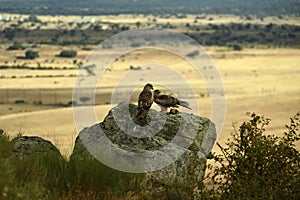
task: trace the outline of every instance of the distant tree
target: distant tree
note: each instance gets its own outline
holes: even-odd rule
[[[270,30],[271,29],[272,29],[274,25],[272,24],[274,23],[268,23],[270,24],[266,25],[266,29]]]
[[[134,66],[131,65],[130,68],[130,70],[140,70],[143,69],[139,66],[134,67]]]
[[[242,46],[241,46],[237,44],[233,45],[232,46],[233,50],[237,51],[241,51],[242,50]]]
[[[296,36],[294,33],[290,32],[288,33],[288,37],[293,38],[297,37]]]
[[[211,25],[212,29],[217,30],[219,29],[219,26],[217,24],[213,24]]]
[[[13,40],[14,36],[15,38],[16,32],[16,31],[12,29],[8,28],[4,29],[6,30],[3,30],[4,37],[8,39],[9,40]]]
[[[128,26],[122,26],[121,28],[121,32],[122,31],[130,30],[130,27]]]
[[[19,42],[14,42],[13,45],[8,47],[7,50],[23,50],[26,48]]]
[[[245,26],[246,29],[251,29],[251,25],[252,27],[251,23],[247,23]]]
[[[31,22],[41,22],[36,15],[31,15],[28,17],[28,21]]]
[[[140,24],[142,23],[138,21],[137,23],[136,21],[136,27],[139,28],[140,28],[142,24]]]
[[[61,52],[59,56],[62,57],[66,57],[71,58],[76,57],[77,53],[77,51],[71,50],[65,50],[61,51]]]
[[[39,56],[38,52],[31,50],[27,50],[25,53],[25,58],[28,59],[34,59],[38,57],[39,57]]]
[[[89,97],[80,97],[80,99],[79,100],[84,103],[87,103],[85,102],[90,101],[90,98]]]
[[[252,17],[248,15],[246,16],[246,20],[252,20]]]
[[[101,25],[97,25],[92,28],[96,31],[101,31],[102,30],[102,26]]]
[[[194,51],[187,54],[188,57],[194,57],[198,55],[199,55],[199,51],[197,50]]]

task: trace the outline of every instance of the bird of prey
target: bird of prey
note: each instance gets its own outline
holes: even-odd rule
[[[145,85],[142,92],[140,93],[138,101],[138,106],[137,111],[138,109],[137,115],[138,116],[136,116],[139,121],[142,121],[146,119],[146,116],[153,102],[153,94],[152,92],[153,88],[152,84],[149,83]]]
[[[180,106],[187,108],[191,110],[190,106],[189,108],[189,103],[185,101],[180,100],[172,96],[168,95],[160,95],[160,90],[155,90],[154,93],[154,102],[160,106],[161,108],[161,112],[167,112],[167,110],[169,107],[173,107],[178,108]]]

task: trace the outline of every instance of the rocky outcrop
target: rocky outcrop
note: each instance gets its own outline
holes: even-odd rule
[[[137,110],[137,105],[122,102],[110,110],[104,121],[100,123],[87,128],[81,131],[76,139],[74,150],[71,159],[86,159],[87,156],[91,159],[103,161],[104,157],[104,163],[110,167],[132,173],[141,172],[146,174],[143,186],[152,190],[162,187],[169,183],[175,182],[195,188],[202,180],[205,172],[207,156],[209,154],[216,139],[216,133],[214,125],[209,119],[185,113],[169,114],[160,113],[154,110],[149,110],[149,122],[147,126],[140,126],[135,123],[134,117]]]
[[[31,157],[38,156],[49,156],[53,157],[62,158],[62,157],[58,149],[49,141],[39,137],[35,136],[21,136],[15,138],[11,141],[12,143],[12,155],[15,156],[20,157],[33,156]]]

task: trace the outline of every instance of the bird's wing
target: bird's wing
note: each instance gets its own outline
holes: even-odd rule
[[[152,94],[153,93],[144,91],[140,93],[139,98],[138,107],[141,108],[150,108],[153,102],[152,95]]]
[[[154,100],[156,103],[162,106],[167,107],[177,107],[178,100],[175,98],[169,95],[161,95],[157,96]]]
[[[178,104],[183,107],[187,108],[191,110],[191,109],[188,102],[187,101],[179,100],[178,99]]]

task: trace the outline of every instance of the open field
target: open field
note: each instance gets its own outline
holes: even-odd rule
[[[104,23],[113,23],[126,24],[136,26],[137,21],[143,24],[155,24],[160,23],[164,24],[168,23],[181,26],[185,26],[187,22],[191,24],[195,23],[206,24],[212,23],[214,24],[231,23],[231,22],[238,23],[267,24],[271,23],[283,25],[283,24],[296,25],[300,25],[298,17],[286,16],[279,18],[276,16],[269,16],[262,18],[257,17],[253,17],[247,20],[243,17],[235,15],[226,14],[214,15],[213,14],[207,15],[194,15],[188,14],[183,17],[177,17],[173,15],[164,15],[158,16],[150,15],[122,14],[117,15],[103,15],[99,16],[95,15],[86,16],[66,15],[68,16],[59,15],[55,16],[49,15],[43,15],[38,17],[42,22],[46,22],[47,26],[42,27],[45,29],[62,28],[62,24],[74,23],[79,22],[100,21]],[[7,13],[2,13],[3,17],[8,17],[16,22],[21,19],[27,19],[30,15],[11,14]],[[28,24],[24,24],[24,28],[35,28],[29,22]],[[69,28],[73,28],[70,25]],[[197,20],[197,22],[194,21]]]
[[[264,115],[272,119],[267,133],[280,134],[285,130],[284,126],[289,123],[289,117],[293,116],[296,112],[300,110],[300,89],[299,85],[300,75],[300,71],[299,60],[300,50],[294,49],[245,49],[242,51],[233,51],[229,49],[217,47],[209,47],[205,49],[213,59],[219,72],[222,77],[226,93],[225,94],[227,103],[226,108],[226,118],[223,131],[219,139],[220,144],[226,142],[232,129],[232,122],[239,124],[246,119],[245,113],[249,111]],[[52,141],[57,144],[61,151],[66,154],[70,153],[77,134],[72,116],[72,108],[66,108],[52,109],[48,110],[51,106],[46,107],[42,106],[34,106],[30,109],[27,105],[1,104],[2,112],[0,118],[1,128],[12,134],[21,132],[26,135],[36,135],[44,137]],[[124,57],[124,61],[119,60],[114,63],[110,71],[105,72],[99,86],[105,88],[101,96],[101,90],[99,90],[99,98],[105,98],[110,101],[109,90],[113,88],[124,74],[130,72],[130,65],[137,66],[142,63],[149,62],[149,52],[135,52]],[[201,116],[211,118],[211,100],[204,83],[187,65],[174,65],[178,62],[184,64],[184,61],[180,62],[170,55],[164,54],[160,52],[158,56],[163,63],[174,67],[183,75],[188,78],[191,85],[204,95],[196,98],[200,106],[200,110]],[[33,77],[31,78],[0,79],[0,85],[4,88],[24,88],[63,88],[54,83],[54,79],[60,83],[64,83],[65,87],[69,88],[68,93],[71,100],[71,89],[74,83],[75,77],[66,77],[46,78],[42,79]],[[136,85],[136,87],[140,87],[147,82],[147,74],[151,74],[151,69],[142,68],[139,72],[144,77],[139,77],[137,82],[131,83]],[[104,106],[101,105],[96,107],[98,119],[100,122],[106,115],[110,105]],[[45,73],[54,72],[64,72],[64,70],[53,70],[45,72],[41,70],[33,72]],[[53,98],[53,96],[45,94],[44,98]],[[19,113],[23,105],[25,113]],[[18,70],[13,71],[18,76]],[[140,56],[136,60],[136,54]],[[126,91],[126,84],[123,89]],[[40,108],[42,111],[35,111]],[[189,102],[193,99],[187,99]]]
[[[88,50],[82,50],[79,46],[74,46],[62,48],[61,46],[47,45],[38,45],[31,49],[39,52],[39,57],[33,60],[23,58],[25,55],[25,51],[21,50],[7,51],[7,48],[11,45],[9,44],[1,46],[0,51],[1,55],[0,62],[2,65],[13,66],[24,66],[29,67],[33,69],[39,69],[44,68],[44,70],[63,69],[65,70],[64,73],[65,76],[74,74],[73,70],[78,68],[78,64],[91,52]],[[58,56],[61,51],[67,49],[75,50],[79,52],[76,58],[62,58]],[[28,75],[34,76],[35,74],[33,70]],[[51,73],[52,75],[56,75],[55,73]],[[26,75],[28,74],[23,74]]]
[[[181,16],[169,15],[162,16],[146,15],[65,16],[37,16],[37,21],[28,21],[30,15],[0,14],[4,17],[9,17],[9,21],[0,21],[1,36],[0,59],[0,128],[12,134],[38,135],[46,138],[57,144],[61,151],[67,155],[71,152],[77,133],[72,116],[72,108],[68,107],[75,100],[78,104],[81,99],[72,99],[72,92],[78,75],[77,87],[82,87],[81,82],[92,77],[87,70],[82,68],[84,60],[101,41],[119,32],[140,27],[150,27],[169,28],[192,35],[202,44],[207,44],[204,48],[207,53],[213,60],[222,78],[225,90],[226,105],[226,117],[222,133],[219,138],[219,143],[224,143],[230,136],[232,123],[240,123],[246,120],[245,113],[249,111],[264,115],[272,120],[267,133],[282,133],[291,116],[300,110],[300,67],[299,63],[300,50],[297,45],[300,22],[299,18],[290,16],[252,17],[229,15],[185,15]],[[199,110],[195,107],[192,112],[211,119],[212,102],[205,80],[214,80],[214,76],[202,76],[185,60],[168,52],[148,49],[133,51],[116,59],[105,71],[98,82],[96,94],[97,114],[99,122],[103,119],[111,105],[117,103],[112,100],[112,95],[133,94],[130,99],[136,102],[138,92],[145,83],[154,81],[155,86],[175,91],[177,96],[191,102],[192,106],[199,106]],[[78,52],[75,57],[67,58],[58,56],[62,50],[72,50]],[[37,51],[40,57],[33,59],[25,59],[25,53],[27,49]],[[179,80],[180,77],[185,79],[195,92],[187,92]],[[116,49],[108,48],[106,50],[109,56],[119,53]],[[203,65],[200,71],[205,72],[215,67],[210,65]],[[21,45],[21,49],[7,50],[16,42]],[[243,48],[238,51],[234,50],[232,44],[238,44]],[[213,46],[219,42],[221,46]],[[114,90],[117,85],[120,90]],[[80,104],[90,104],[84,101]],[[159,110],[157,106],[152,107]],[[165,68],[160,66],[169,66]]]

